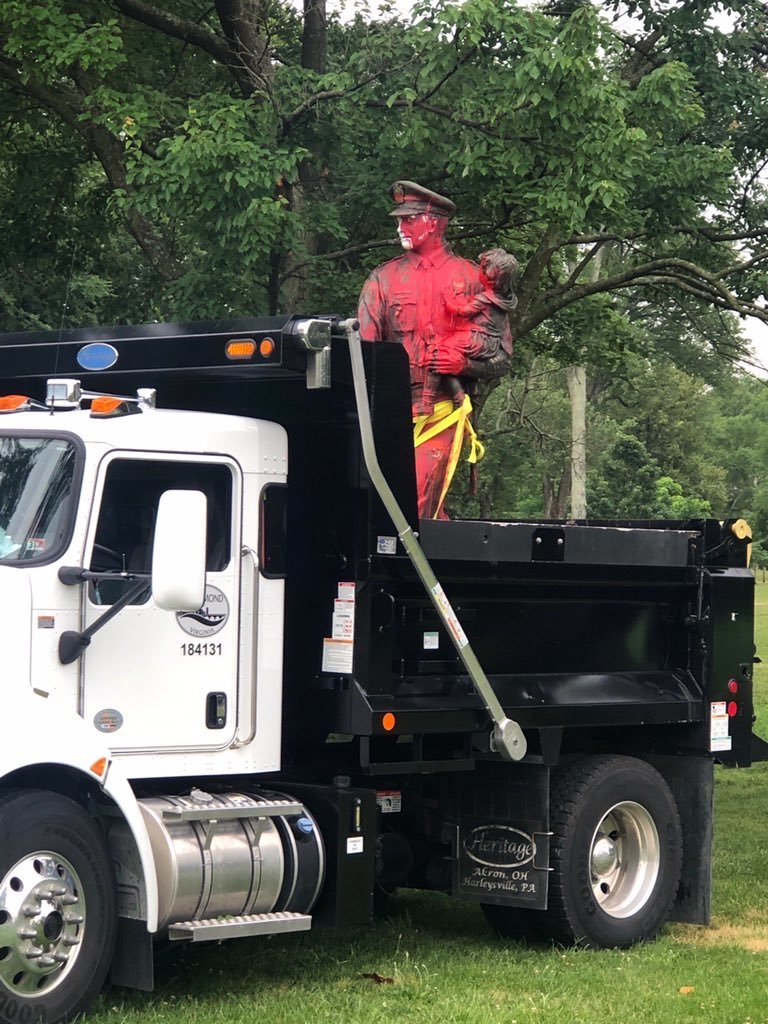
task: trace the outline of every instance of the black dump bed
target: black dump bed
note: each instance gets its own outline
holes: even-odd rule
[[[730,725],[731,747],[718,753],[722,760],[747,759],[751,731],[752,577],[745,565],[745,545],[733,537],[729,524],[707,521],[685,524],[465,522],[421,523],[422,545],[506,713],[527,731],[531,753],[546,757],[549,750],[579,746],[667,751],[712,751],[710,714],[712,702],[733,702],[733,680],[738,686],[737,713]],[[366,577],[358,579],[354,675],[321,676],[318,685],[328,687],[327,702],[335,705],[338,732],[367,735],[368,758],[384,770],[389,758],[404,759],[402,740],[397,750],[383,725],[383,715],[396,714],[399,732],[421,737],[410,755],[418,762],[460,757],[443,736],[485,729],[488,721],[446,630],[403,556],[374,556]]]

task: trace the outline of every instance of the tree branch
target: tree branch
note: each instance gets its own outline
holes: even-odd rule
[[[761,252],[751,258],[740,263],[735,263],[716,274],[714,279],[720,280],[733,274],[742,272],[767,261],[768,261],[768,252]]]
[[[289,273],[280,277],[280,284],[307,266],[319,260],[338,260],[350,255],[359,254],[384,248],[391,248],[399,244],[399,238],[395,238],[379,241],[372,241],[355,244],[329,253],[320,253],[300,263],[293,265]]]
[[[595,243],[574,268],[570,276],[563,286],[567,288],[576,284],[583,271],[593,260],[596,257],[608,240],[606,239]]]
[[[560,246],[557,229],[551,225],[545,232],[536,250],[528,262],[517,289],[518,299],[518,305],[515,320],[518,328],[524,312],[530,304],[544,269],[548,264],[553,254]]]
[[[321,90],[305,99],[299,106],[289,113],[282,115],[284,134],[292,127],[294,123],[313,107],[320,102],[331,99],[336,99],[351,95],[368,85],[388,75],[404,69],[413,63],[413,57],[403,64],[381,70],[370,75],[346,89]]]
[[[151,6],[141,0],[110,0],[111,5],[128,17],[157,30],[166,35],[196,46],[209,54],[226,66],[230,59],[230,52],[227,43],[214,33],[194,22],[180,18],[168,12]]]
[[[267,64],[267,46],[259,32],[251,0],[215,0],[215,8],[224,33],[224,38],[193,21],[182,18],[139,0],[109,0],[110,4],[127,17],[171,37],[195,46],[209,54],[231,73],[246,98],[259,89],[267,91],[266,86],[269,76]]]
[[[620,273],[605,277],[597,281],[573,286],[566,291],[564,286],[546,292],[529,316],[522,315],[517,322],[516,336],[520,337],[532,330],[561,309],[591,295],[644,285],[671,285],[693,296],[699,300],[744,317],[752,316],[768,324],[768,309],[753,303],[742,302],[732,291],[725,286],[716,273],[710,272],[692,262],[675,258],[660,258],[635,267],[629,267]]]

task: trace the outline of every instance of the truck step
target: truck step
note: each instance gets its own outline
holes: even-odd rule
[[[298,815],[304,813],[303,805],[297,801],[287,800],[257,800],[238,794],[236,795],[217,795],[204,801],[183,797],[173,797],[174,806],[162,809],[162,818],[167,821],[197,821],[224,820],[240,818],[267,817]]]
[[[204,920],[181,922],[170,925],[168,934],[169,940],[189,940],[196,942],[303,931],[308,931],[311,927],[311,915],[288,912],[274,912]]]

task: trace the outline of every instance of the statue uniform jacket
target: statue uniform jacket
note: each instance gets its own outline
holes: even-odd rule
[[[468,296],[480,292],[479,268],[473,263],[455,255],[445,248],[428,256],[407,252],[375,269],[366,281],[361,293],[358,312],[363,340],[397,342],[405,346],[410,361],[412,390],[421,388],[429,351],[444,337],[456,329],[459,320],[445,308],[443,290],[450,289],[454,294]]]

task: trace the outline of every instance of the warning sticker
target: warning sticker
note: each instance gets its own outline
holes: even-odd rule
[[[711,702],[710,727],[710,752],[727,751],[732,749],[732,738],[729,734],[729,720],[725,701]]]
[[[710,744],[710,752],[728,751],[732,750],[732,737],[728,736],[723,737],[716,737],[711,739]]]
[[[334,600],[331,628],[331,636],[323,639],[322,669],[324,673],[338,674],[351,674],[353,669],[356,582],[338,582],[337,596]]]
[[[437,603],[442,611],[448,627],[453,634],[459,647],[462,648],[468,646],[468,640],[448,599],[443,590],[441,585],[438,583],[431,589]]]
[[[334,610],[332,624],[332,639],[339,640],[353,640],[354,636],[355,606],[354,601],[336,599],[334,602]]]
[[[337,674],[351,674],[353,670],[353,658],[354,646],[351,641],[337,640],[330,638],[324,638],[323,643],[322,672]]]
[[[380,790],[376,792],[376,802],[382,814],[391,813],[400,813],[402,809],[402,792],[398,790]]]
[[[439,650],[439,633],[430,631],[423,634],[423,650]]]
[[[347,854],[354,854],[363,853],[364,849],[364,836],[356,836],[354,837],[348,837],[346,841],[346,850]]]

